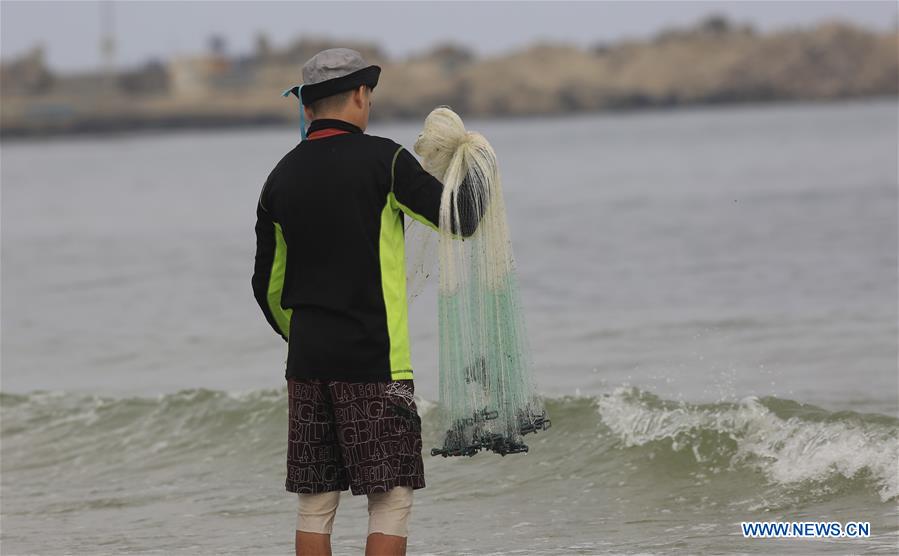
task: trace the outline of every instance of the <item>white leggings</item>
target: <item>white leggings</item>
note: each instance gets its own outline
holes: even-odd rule
[[[411,512],[413,488],[406,486],[398,486],[386,492],[368,494],[368,505],[369,521],[368,534],[377,532],[385,534],[404,537],[408,537],[408,522]],[[340,490],[313,494],[298,493],[299,499],[296,530],[300,531],[327,534],[331,534],[334,519],[339,502]]]

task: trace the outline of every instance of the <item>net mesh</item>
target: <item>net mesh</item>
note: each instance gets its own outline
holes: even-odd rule
[[[446,433],[443,445],[432,450],[433,455],[473,455],[482,449],[502,454],[528,451],[522,435],[547,428],[550,424],[535,386],[533,368],[509,236],[501,182],[494,150],[480,133],[466,131],[460,117],[447,107],[439,107],[430,113],[414,147],[425,169],[444,183],[439,220],[438,248],[439,274],[438,307],[440,400]]]
[[[404,234],[406,249],[406,273],[407,297],[410,304],[419,297],[431,281],[431,277],[437,274],[437,236],[432,229],[409,217],[405,225]]]

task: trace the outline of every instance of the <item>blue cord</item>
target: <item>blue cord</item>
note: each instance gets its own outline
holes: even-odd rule
[[[300,132],[301,140],[306,140],[306,125],[301,93],[302,85],[289,88],[282,92],[282,97],[286,97],[291,94],[295,94],[299,101],[300,123]]]

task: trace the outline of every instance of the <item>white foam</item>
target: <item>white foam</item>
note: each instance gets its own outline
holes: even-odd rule
[[[684,403],[670,408],[640,400],[638,391],[630,388],[620,388],[598,400],[598,411],[603,422],[628,446],[638,446],[664,439],[670,439],[674,450],[690,449],[699,462],[703,457],[691,442],[697,430],[711,430],[727,436],[736,442],[737,449],[731,460],[733,464],[744,463],[757,468],[772,482],[785,485],[809,481],[821,481],[839,475],[851,479],[866,471],[878,483],[880,498],[885,501],[899,497],[899,431],[885,424],[866,422],[860,419],[812,421],[794,417],[782,420],[755,398],[747,398],[738,403],[704,408]]]
[[[437,402],[425,399],[416,395],[415,398],[415,402],[419,417],[423,418],[437,407]]]

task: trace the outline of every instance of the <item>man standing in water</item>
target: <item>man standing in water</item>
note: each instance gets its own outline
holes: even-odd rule
[[[379,80],[380,67],[366,64],[357,51],[341,48],[320,51],[304,65],[301,100],[310,123],[306,138],[280,160],[264,184],[257,204],[257,249],[252,284],[255,297],[268,323],[289,344],[285,377],[288,383],[289,415],[286,491],[298,493],[296,554],[330,554],[330,536],[341,490],[368,495],[369,522],[366,555],[405,555],[413,490],[425,487],[422,456],[421,423],[415,403],[408,326],[405,273],[403,213],[436,230],[443,187],[406,149],[389,139],[366,135],[372,93]],[[466,211],[471,217],[452,228],[463,237],[472,235],[481,215]]]

